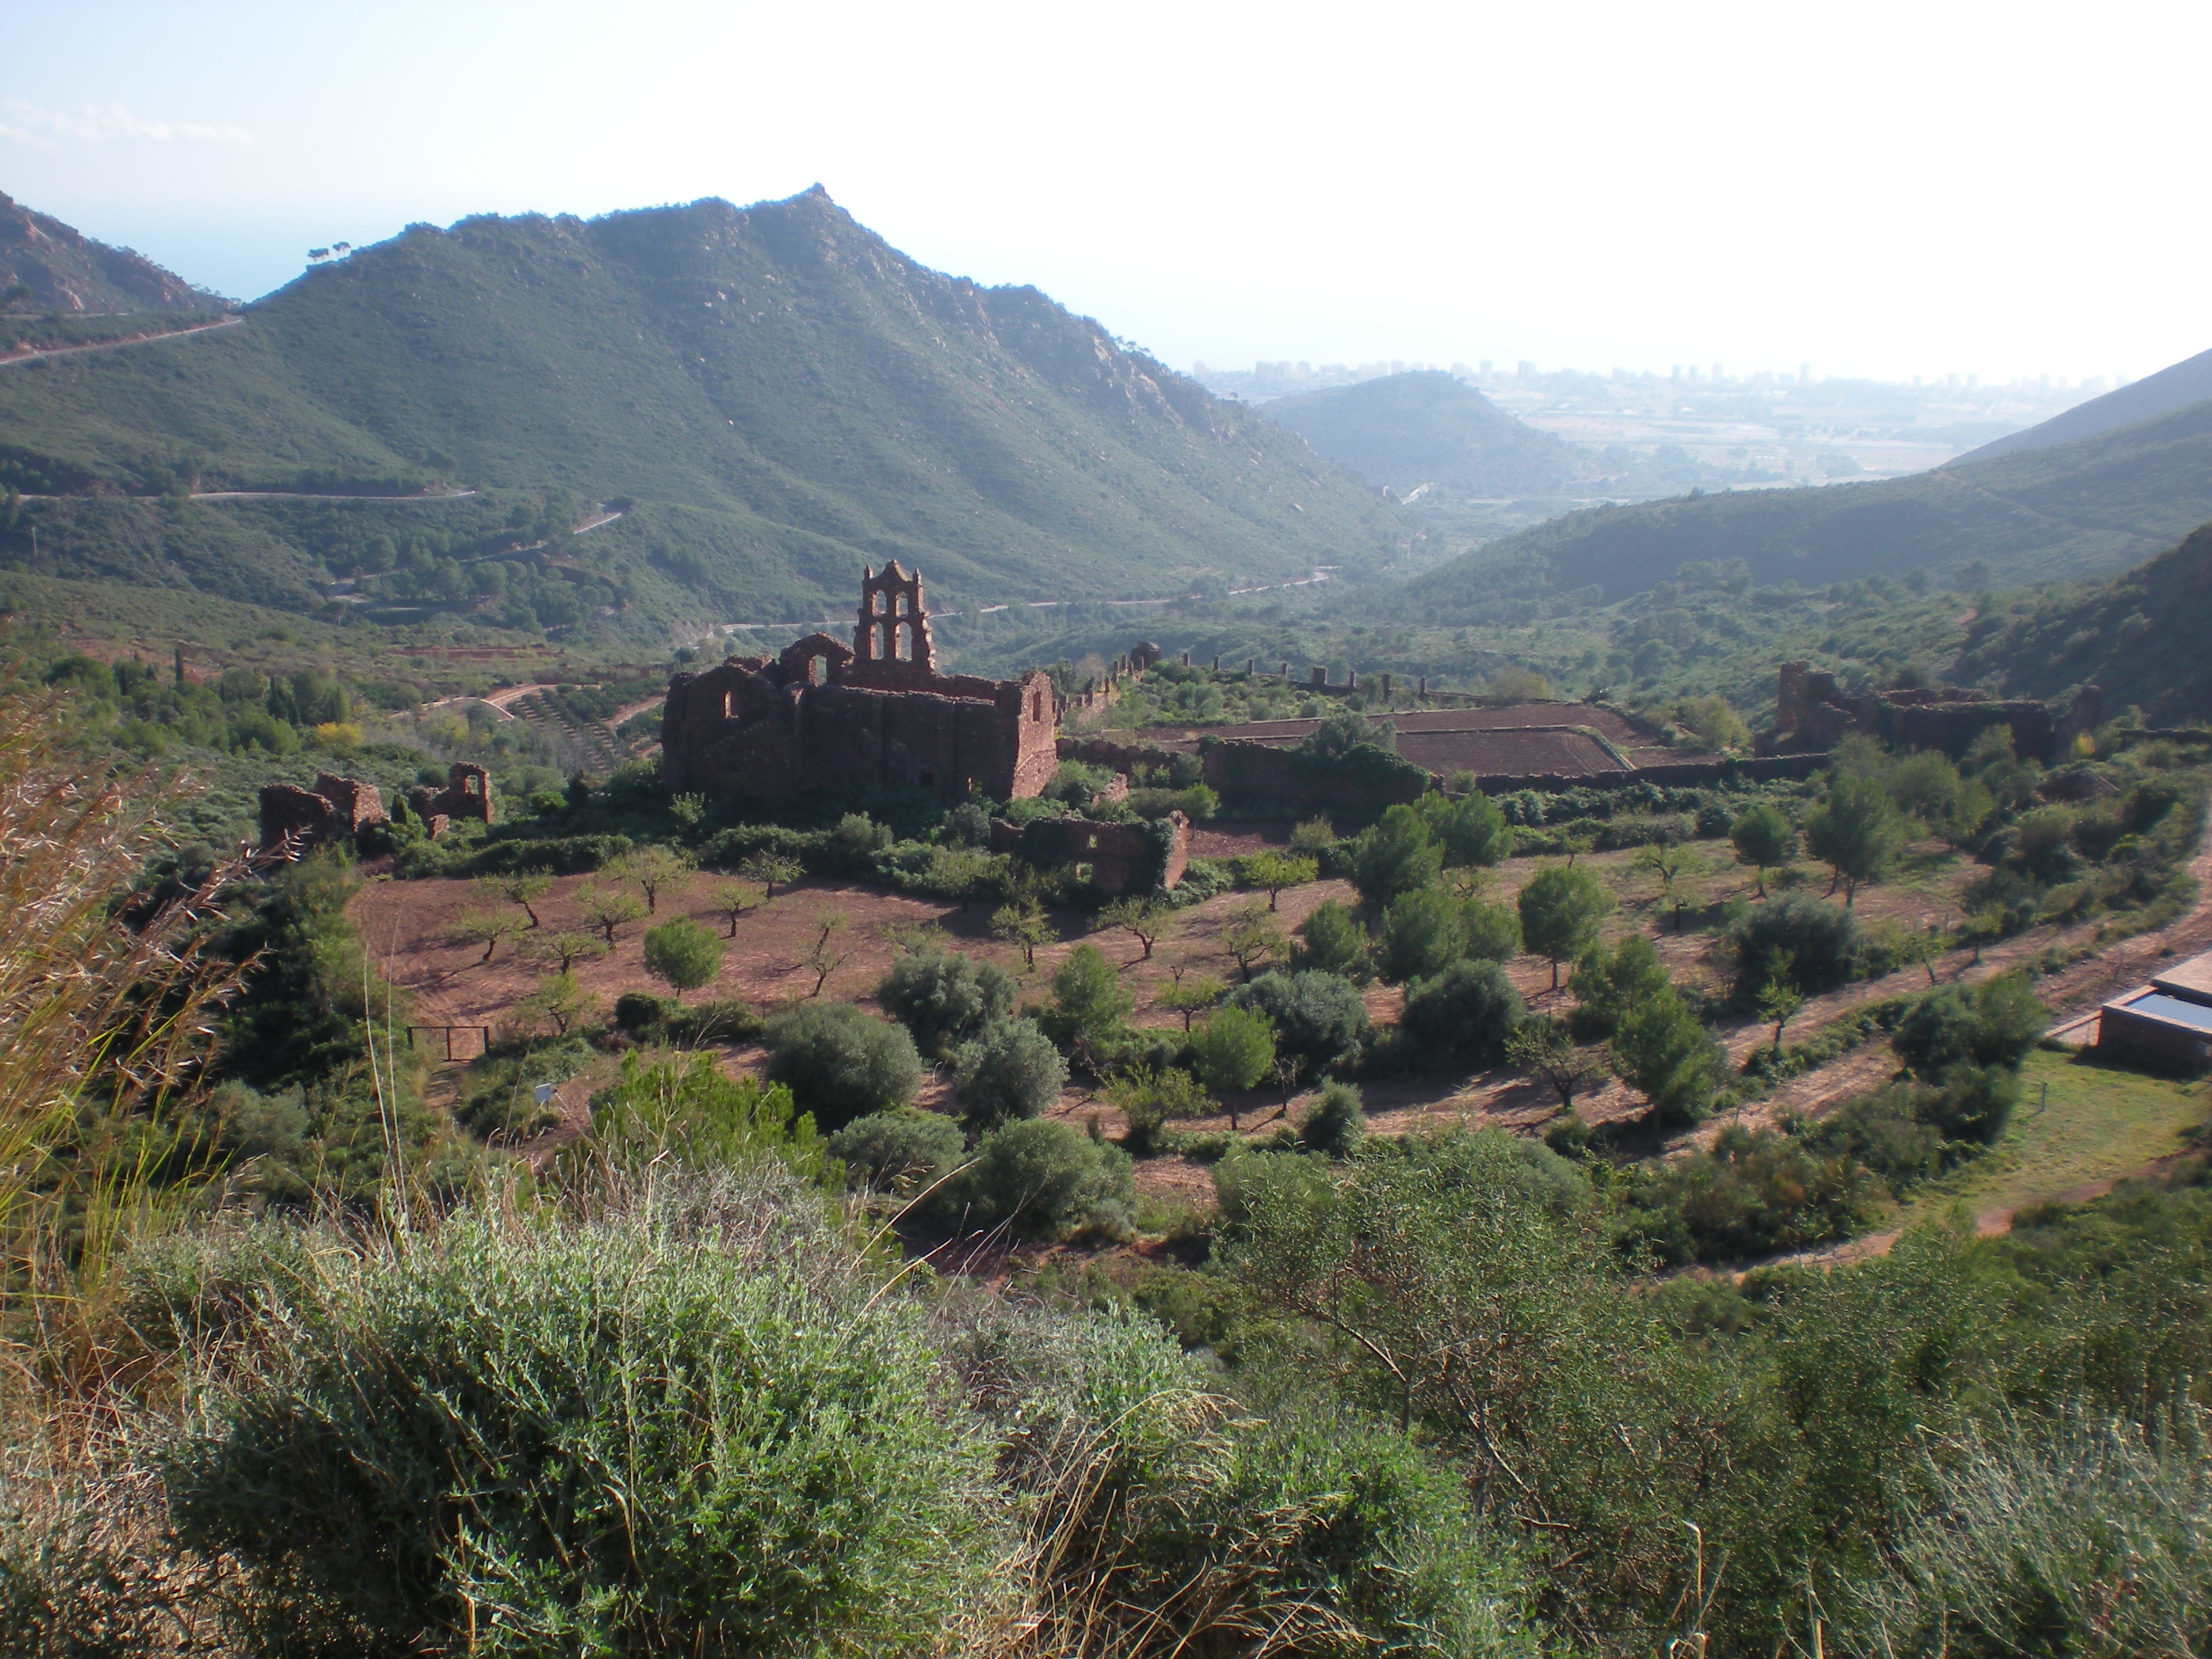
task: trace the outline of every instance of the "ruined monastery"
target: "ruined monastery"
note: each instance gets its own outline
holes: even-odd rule
[[[851,647],[824,632],[807,635],[775,658],[731,657],[713,670],[672,678],[662,720],[663,777],[671,792],[775,801],[812,792],[897,787],[921,789],[956,801],[975,789],[998,800],[1039,795],[1054,775],[1057,710],[1053,683],[1041,671],[1016,682],[938,673],[921,577],[893,562],[866,573]]]

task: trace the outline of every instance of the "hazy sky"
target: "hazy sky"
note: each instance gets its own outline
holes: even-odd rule
[[[992,283],[1030,282],[1174,363],[1486,358],[1602,369],[1697,362],[1884,376],[2143,374],[2212,345],[2212,228],[2202,70],[2212,56],[2212,9],[2201,3],[1619,4],[970,4],[410,3],[151,4],[0,0],[0,190],[236,296],[256,296],[298,274],[306,247],[484,211],[598,211],[717,194],[743,204],[823,184],[861,221],[928,264]]]

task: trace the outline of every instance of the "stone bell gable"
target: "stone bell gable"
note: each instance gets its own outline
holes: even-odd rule
[[[775,658],[732,656],[714,669],[672,678],[662,721],[662,777],[672,793],[779,800],[813,792],[913,787],[957,800],[975,789],[1000,799],[1040,794],[1056,769],[1057,706],[1051,680],[1042,672],[1006,681],[937,673],[921,576],[893,563],[866,573],[852,646],[820,632],[797,641]]]

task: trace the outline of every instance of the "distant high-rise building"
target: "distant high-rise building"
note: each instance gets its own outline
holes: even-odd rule
[[[1392,374],[1405,373],[1406,365],[1403,360],[1392,360],[1389,366],[1389,372]]]
[[[1517,377],[1522,382],[1525,383],[1534,380],[1537,374],[1537,367],[1532,361],[1522,360],[1518,362],[1516,372]]]
[[[1800,386],[1809,386],[1812,382],[1812,379],[1809,362],[1801,362],[1799,380]]]
[[[1718,386],[1723,380],[1723,364],[1717,360],[1712,365],[1711,376],[1713,384]]]
[[[1480,376],[1486,382],[1491,379],[1493,369],[1492,360],[1481,360],[1479,365]]]
[[[1670,379],[1676,383],[1680,383],[1684,379],[1684,369],[1681,364],[1673,364]]]

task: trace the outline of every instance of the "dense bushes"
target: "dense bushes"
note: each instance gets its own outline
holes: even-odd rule
[[[594,1224],[457,1218],[429,1243],[404,1240],[357,1255],[325,1246],[283,1280],[250,1365],[213,1357],[195,1425],[166,1452],[165,1471],[180,1538],[191,1548],[235,1558],[258,1586],[257,1644],[289,1650],[397,1651],[465,1640],[477,1652],[523,1655],[569,1648],[736,1654],[921,1645],[976,1593],[990,1467],[989,1441],[945,1397],[944,1376],[912,1305],[818,1270],[803,1278],[784,1265],[804,1241],[788,1235],[759,1190],[709,1188]]]
[[[1954,985],[1933,991],[1919,999],[1899,1022],[1891,1041],[1899,1055],[1917,1076],[1934,1081],[1960,1062],[1979,1066],[2017,1066],[2040,1035],[2050,1017],[2021,975],[2007,973],[1971,988]]]
[[[823,1132],[834,1132],[852,1120],[905,1103],[920,1082],[921,1065],[913,1043],[903,1029],[872,1018],[848,1004],[806,1003],[773,1018],[766,1029],[769,1079],[788,1087],[801,1110],[810,1113]]]
[[[996,964],[948,951],[915,951],[897,957],[876,990],[878,1001],[887,1012],[905,1025],[922,1054],[942,1056],[980,1033],[991,1023],[1004,1019],[1012,1008],[1018,988],[1012,976]]]
[[[1062,1237],[1080,1231],[1111,1237],[1127,1234],[1134,1224],[1134,1194],[1129,1154],[1060,1120],[1034,1119],[1009,1122],[986,1136],[975,1148],[969,1166],[947,1187],[937,1211],[966,1232],[1002,1229],[1017,1238]]]
[[[1790,895],[1751,907],[1729,929],[1724,940],[1734,959],[1737,996],[1746,1002],[1777,976],[1809,994],[1833,989],[1857,975],[1862,965],[1866,943],[1855,915],[1846,908],[1801,895]]]
[[[829,1139],[828,1150],[842,1164],[851,1182],[880,1191],[927,1189],[962,1160],[966,1141],[957,1123],[939,1114],[905,1106],[853,1120]]]
[[[1497,1065],[1504,1057],[1505,1044],[1524,1016],[1523,1000],[1498,963],[1462,960],[1451,964],[1437,976],[1412,987],[1401,1018],[1402,1028],[1436,1059],[1471,1066]]]
[[[1310,969],[1286,974],[1278,971],[1264,974],[1230,994],[1230,1006],[1262,1014],[1273,1027],[1278,1053],[1299,1061],[1310,1075],[1323,1071],[1356,1049],[1368,1029],[1368,1016],[1358,987],[1335,975]]]
[[[1008,1121],[1038,1117],[1055,1103],[1068,1079],[1067,1065],[1056,1046],[1033,1021],[996,1020],[957,1050],[954,1088],[965,1121],[971,1129],[981,1133]]]

